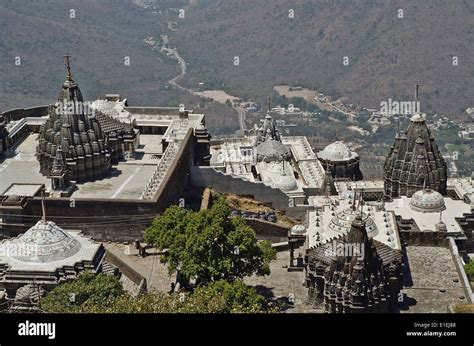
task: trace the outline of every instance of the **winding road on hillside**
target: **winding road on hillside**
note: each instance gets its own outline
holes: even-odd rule
[[[184,87],[177,82],[181,79],[186,75],[187,71],[187,66],[186,62],[178,52],[177,48],[168,48],[165,46],[169,45],[169,40],[167,35],[161,35],[163,43],[161,50],[169,54],[173,55],[176,60],[180,66],[180,74],[173,78],[168,81],[169,84],[174,87],[183,91],[190,93],[195,96],[202,97],[197,93],[191,89]],[[245,121],[246,117],[246,112],[244,108],[233,104],[232,107],[238,114],[239,118],[239,124],[240,130],[245,130],[247,129]]]

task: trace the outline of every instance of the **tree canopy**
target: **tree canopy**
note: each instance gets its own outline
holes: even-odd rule
[[[48,312],[61,313],[245,313],[274,312],[278,311],[276,306],[268,303],[264,297],[256,293],[255,289],[246,285],[240,280],[229,282],[222,280],[210,283],[206,286],[201,286],[193,292],[185,292],[169,294],[161,292],[152,292],[138,295],[136,298],[121,290],[121,286],[117,277],[101,274],[83,273],[76,278],[53,289],[41,302],[42,309]],[[70,301],[73,295],[77,296],[75,302]]]
[[[195,278],[199,281],[205,283],[222,279],[231,280],[254,274],[267,276],[270,272],[269,262],[276,258],[276,252],[268,241],[257,242],[255,232],[239,217],[233,218],[229,217],[231,210],[223,197],[213,204],[212,209],[196,212],[192,212],[176,206],[169,207],[161,216],[156,218],[145,233],[145,241],[154,245],[161,250],[167,250],[161,258],[162,262],[168,264],[169,272],[174,274],[178,269],[181,276],[187,279]]]
[[[81,273],[76,279],[61,284],[44,297],[41,301],[41,305],[42,309],[52,312],[85,312],[89,307],[104,304],[111,300],[123,294],[122,285],[116,277],[103,274],[96,274],[88,271]]]

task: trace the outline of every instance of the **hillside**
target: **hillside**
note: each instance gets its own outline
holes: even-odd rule
[[[0,109],[50,102],[55,99],[65,74],[63,55],[67,53],[72,55],[73,72],[87,98],[94,98],[108,92],[122,93],[135,101],[142,102],[140,95],[147,93],[151,97],[153,93],[158,94],[165,78],[171,78],[178,72],[175,65],[166,63],[150,52],[150,48],[141,41],[148,36],[154,36],[164,29],[161,24],[127,1],[121,1],[119,7],[116,1],[94,1],[86,0],[81,2],[71,1],[38,1],[28,2],[28,6],[21,6],[14,2],[2,2],[0,6],[0,21],[3,27],[0,43],[0,50],[5,53],[0,55],[0,65],[2,74]],[[22,59],[20,66],[15,66],[14,60],[17,55]],[[130,67],[123,64],[126,56],[130,57]],[[76,18],[69,18],[70,9],[74,9]]]
[[[2,34],[0,36],[0,112],[10,109],[51,103],[55,101],[65,77],[65,68],[63,64],[63,55],[68,53],[72,56],[71,61],[73,74],[87,100],[93,100],[107,93],[118,93],[127,98],[130,105],[163,106],[176,106],[183,101],[188,108],[198,107],[201,100],[184,92],[165,87],[169,80],[179,74],[179,67],[175,61],[146,44],[143,40],[149,36],[159,40],[160,34],[167,34],[167,23],[164,17],[156,15],[138,6],[130,0],[86,0],[76,1],[49,0],[47,1],[27,1],[27,7],[16,1],[0,1],[0,25]],[[231,108],[220,104],[206,103],[204,108],[199,110],[208,114],[209,129],[219,132],[232,132],[238,128],[237,116]],[[15,62],[16,57],[21,57],[21,64],[16,67]],[[125,57],[130,57],[130,65],[125,65]],[[75,12],[75,18],[70,18],[72,8]]]
[[[379,107],[381,101],[394,100],[413,100],[415,83],[421,84],[422,110],[458,116],[469,106],[473,106],[472,98],[474,65],[474,2],[468,0],[442,1],[421,0],[417,1],[318,1],[250,0],[228,1],[193,1],[187,10],[185,19],[176,18],[180,30],[170,33],[171,39],[178,47],[182,56],[190,63],[186,82],[188,87],[196,87],[200,80],[215,88],[223,88],[233,95],[262,98],[270,94],[273,86],[280,84],[301,85],[317,89],[327,94],[348,96],[348,102],[368,107]],[[452,56],[458,56],[459,66],[452,66]],[[398,9],[403,9],[404,19],[397,18]],[[349,66],[343,66],[343,56],[349,57]],[[236,55],[240,60],[239,66],[234,66],[233,60]],[[294,10],[294,19],[288,18],[289,8]]]

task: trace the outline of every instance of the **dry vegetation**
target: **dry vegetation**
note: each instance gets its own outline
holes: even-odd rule
[[[286,227],[290,227],[297,224],[298,222],[280,211],[273,209],[269,204],[258,201],[254,199],[249,196],[243,196],[232,194],[222,194],[212,191],[213,196],[218,196],[222,195],[225,196],[228,203],[231,208],[244,211],[248,211],[256,213],[260,211],[275,211],[277,218],[277,223],[282,226]]]
[[[222,1],[198,1],[187,10],[186,19],[179,22],[180,30],[172,33],[171,40],[177,44],[184,59],[190,63],[187,84],[193,88],[202,80],[216,89],[223,89],[232,95],[255,98],[268,96],[275,85],[286,84],[307,86],[333,96],[349,96],[348,102],[366,106],[379,106],[382,100],[413,100],[413,86],[417,83],[421,84],[423,110],[452,114],[460,114],[472,101],[474,56],[471,52],[473,44],[473,25],[474,3],[470,1],[345,1],[316,1],[254,0]],[[459,66],[452,66],[453,55],[459,57]],[[397,18],[398,9],[404,9],[404,19]],[[289,8],[294,9],[295,19],[288,18]],[[343,66],[343,56],[349,57],[349,66]],[[236,55],[240,60],[239,66],[234,66],[233,60]]]

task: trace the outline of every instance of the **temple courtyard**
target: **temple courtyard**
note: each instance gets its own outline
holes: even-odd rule
[[[72,194],[71,198],[106,198],[129,199],[139,199],[162,156],[160,139],[155,135],[142,135],[140,138],[140,146],[136,151],[134,159],[124,162],[120,162],[116,165],[112,166],[111,175],[101,180],[77,184],[75,190]],[[0,181],[0,193],[7,194],[12,194],[7,191],[12,184],[44,184],[48,189],[50,186],[50,180],[39,172],[40,168],[39,163],[35,157],[36,147],[38,143],[38,134],[30,134],[14,149],[14,153],[7,158],[0,162],[0,171],[2,178]]]

